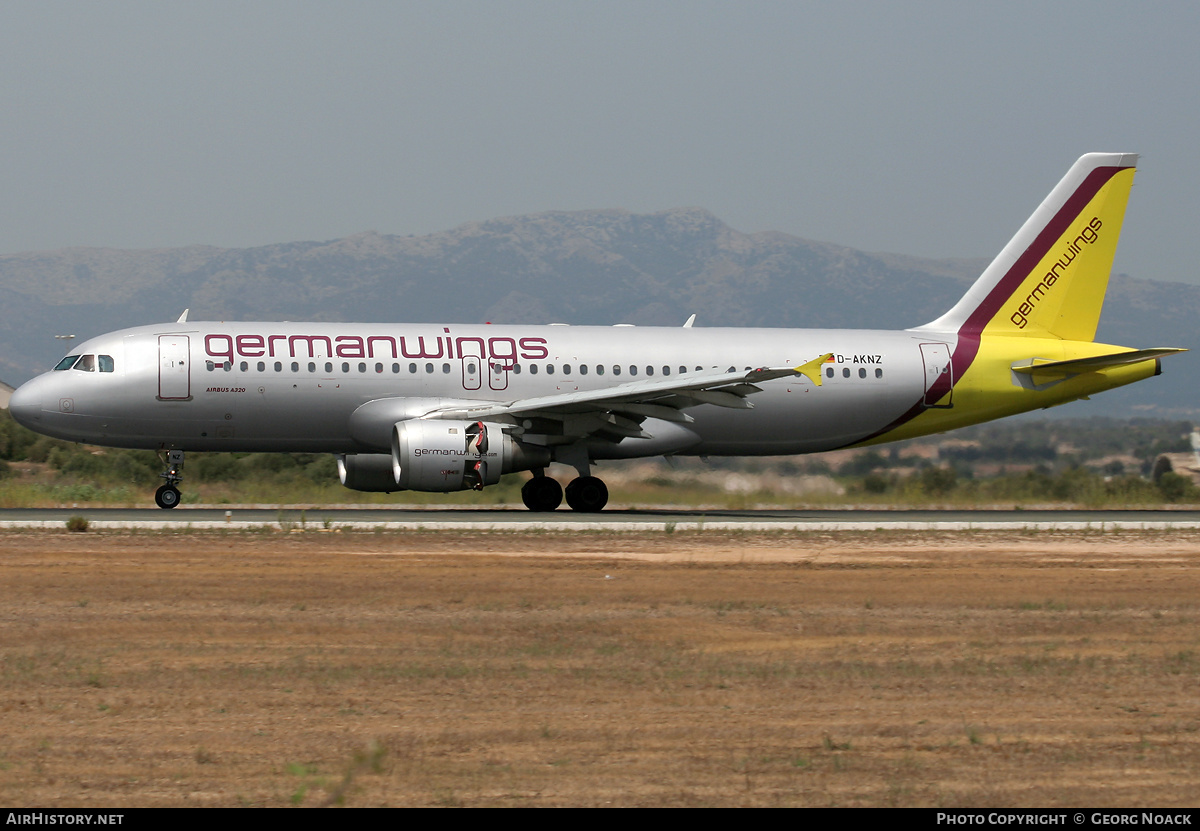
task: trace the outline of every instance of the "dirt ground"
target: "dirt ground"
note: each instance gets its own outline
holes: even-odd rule
[[[1200,534],[1173,532],[1038,534],[893,532],[772,534],[144,533],[0,532],[0,804],[12,807],[271,806],[899,805],[961,807],[1194,807],[1200,799]]]

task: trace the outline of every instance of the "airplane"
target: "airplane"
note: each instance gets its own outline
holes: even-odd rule
[[[578,473],[565,489],[566,502],[577,512],[600,512],[608,501],[608,488],[590,469],[598,461],[657,456],[735,456],[801,454],[882,443],[939,432],[1079,399],[1161,373],[1160,358],[1185,349],[1124,347],[1093,342],[1137,161],[1137,154],[1091,153],[1080,158],[953,308],[928,324],[898,331],[719,328],[682,327],[189,322],[186,309],[176,322],[121,330],[84,341],[53,368],[17,388],[9,406],[16,421],[42,434],[88,444],[157,450],[166,467],[154,499],[162,509],[178,506],[185,451],[307,452],[336,454],[340,479],[347,488],[368,492],[481,490],[514,471],[533,472],[521,491],[525,507],[541,513],[559,508],[565,491],[545,470],[556,462]]]

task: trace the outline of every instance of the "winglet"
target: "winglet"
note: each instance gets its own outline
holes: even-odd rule
[[[806,363],[794,368],[794,372],[807,378],[818,386],[822,386],[821,365],[828,361],[833,355],[833,353],[826,353]]]
[[[683,328],[692,328],[697,315],[694,312],[687,320],[683,326]]]
[[[186,323],[190,309],[191,308],[185,308],[185,309],[176,322],[179,323]]]
[[[822,386],[821,365],[832,359],[834,353],[826,353],[797,367],[760,368],[747,372],[743,378],[746,382],[755,383],[789,377],[804,376],[818,386]]]

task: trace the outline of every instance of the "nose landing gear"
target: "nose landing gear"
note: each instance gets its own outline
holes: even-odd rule
[[[167,481],[158,488],[155,494],[155,502],[161,509],[171,509],[176,507],[181,500],[181,494],[177,486],[182,480],[182,470],[184,459],[184,450],[169,450],[165,457],[160,452],[159,457],[163,460],[166,471],[159,476]]]

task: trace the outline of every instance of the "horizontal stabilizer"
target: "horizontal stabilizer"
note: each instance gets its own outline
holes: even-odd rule
[[[1182,348],[1150,348],[1085,358],[1059,361],[1051,361],[1035,358],[1013,364],[1012,370],[1026,375],[1058,378],[1103,370],[1109,368],[1137,363],[1187,351]]]

